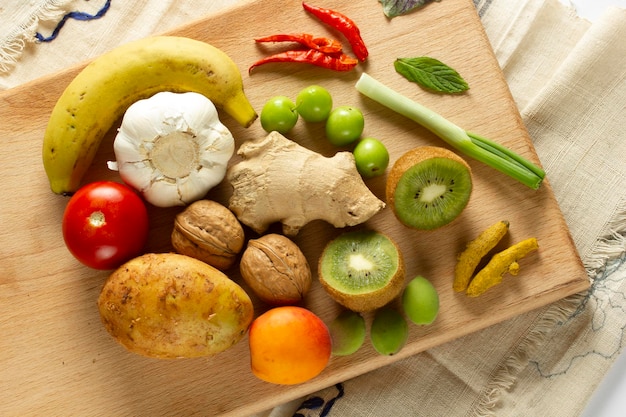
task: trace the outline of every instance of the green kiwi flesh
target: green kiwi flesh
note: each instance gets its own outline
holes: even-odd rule
[[[404,284],[404,262],[398,246],[387,236],[379,232],[368,230],[362,230],[344,233],[328,243],[320,258],[318,272],[321,285],[333,299],[348,309],[359,312],[372,311],[386,304],[400,294]]]
[[[439,149],[429,157],[427,149],[422,149],[423,155],[410,164],[404,163],[401,172],[395,172],[396,179],[392,190],[388,190],[388,196],[394,202],[390,204],[397,218],[404,224],[410,227],[421,230],[433,230],[448,224],[458,217],[468,204],[472,189],[472,181],[471,172],[466,162],[450,151]]]

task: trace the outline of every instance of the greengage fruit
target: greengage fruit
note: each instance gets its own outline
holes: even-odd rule
[[[403,315],[392,307],[385,306],[375,312],[370,331],[370,339],[375,350],[382,355],[393,355],[399,352],[406,343],[408,336],[408,325]]]
[[[297,122],[298,118],[298,113],[296,110],[296,105],[288,97],[279,95],[271,98],[267,101],[261,111],[260,120],[262,127],[266,132],[276,131],[282,134],[285,134],[293,128]]]
[[[307,122],[321,122],[327,119],[332,109],[333,100],[331,94],[324,88],[318,85],[311,85],[301,90],[296,97],[296,108],[300,116]]]
[[[355,162],[357,169],[362,176],[368,178],[383,175],[389,164],[389,154],[387,149],[382,142],[375,138],[367,137],[358,142],[353,151]]]
[[[438,293],[434,286],[425,277],[419,276],[410,281],[407,285],[402,295],[402,303],[405,314],[413,323],[420,325],[425,325],[430,324],[434,321],[438,314],[439,308],[439,298]]]
[[[345,146],[357,140],[362,134],[364,127],[364,118],[362,113],[358,108],[349,106],[340,106],[331,111],[326,122],[325,128],[326,136],[330,143],[337,146]]]
[[[298,384],[311,379],[320,374],[327,365],[331,355],[331,337],[327,326],[317,315],[305,308],[294,306],[283,306],[271,309],[256,318],[252,323],[249,329],[249,346],[252,372],[255,376],[264,381],[276,384]]]
[[[332,341],[332,354],[339,356],[346,356],[355,353],[361,347],[364,342],[366,334],[366,327],[364,318],[359,313],[349,310],[344,310],[329,324],[329,329]]]

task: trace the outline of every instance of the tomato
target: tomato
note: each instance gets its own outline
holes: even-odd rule
[[[63,218],[62,229],[65,244],[74,257],[88,267],[103,270],[114,269],[132,258],[141,254],[148,237],[149,224],[147,210],[143,201],[132,189],[125,185],[110,181],[100,181],[83,186],[72,196],[66,207]]]

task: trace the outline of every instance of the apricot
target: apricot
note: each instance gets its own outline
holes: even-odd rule
[[[249,345],[252,371],[255,376],[264,381],[276,384],[292,385],[301,383],[311,379],[320,374],[327,365],[331,356],[331,337],[327,326],[317,315],[305,308],[294,306],[281,306],[269,310],[258,317],[252,323],[249,330]]]

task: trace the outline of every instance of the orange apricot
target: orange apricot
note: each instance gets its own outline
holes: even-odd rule
[[[288,385],[301,383],[313,378],[322,372],[329,362],[331,354],[331,337],[328,328],[320,318],[308,309],[295,306],[284,306],[271,309],[258,317],[252,323],[249,330],[249,344],[252,373],[260,379],[271,383]]]

